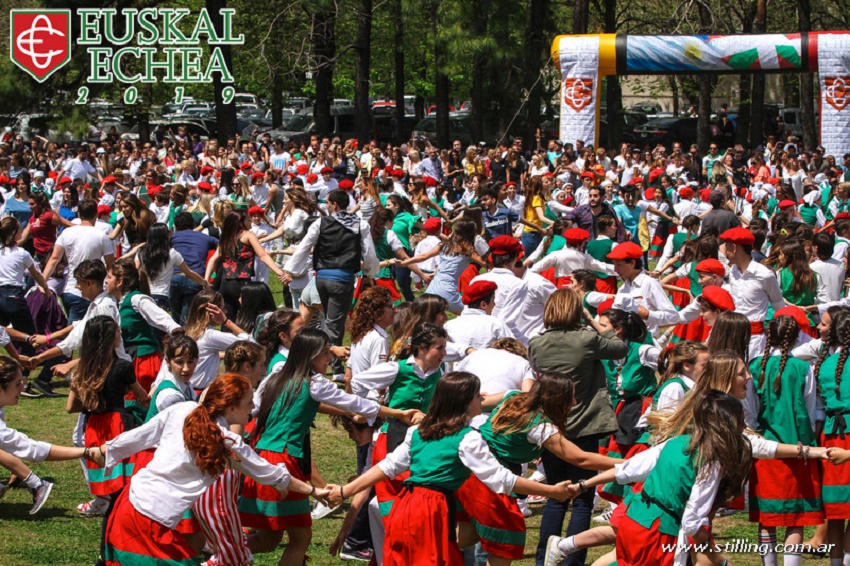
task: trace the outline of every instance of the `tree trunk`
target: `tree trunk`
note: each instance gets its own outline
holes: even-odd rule
[[[283,103],[283,95],[282,78],[280,72],[275,72],[272,77],[271,103],[272,117],[272,127],[276,129],[283,125],[282,115]]]
[[[809,72],[800,74],[800,106],[801,124],[803,132],[803,144],[806,150],[812,150],[817,144],[817,135],[814,114],[814,88],[813,73]],[[810,0],[797,0],[799,32],[807,32],[811,31],[811,7]]]
[[[589,18],[589,4],[588,0],[574,0],[573,25],[572,34],[585,34],[588,32]]]
[[[673,105],[672,110],[674,117],[679,117],[680,113],[679,86],[677,79],[673,74],[667,77],[669,88],[670,88],[673,100]]]
[[[712,76],[702,74],[699,78],[699,103],[697,133],[697,143],[701,152],[706,154],[710,141],[710,124],[712,88],[713,84]],[[698,2],[698,10],[700,22],[700,34],[707,35],[711,32],[711,14],[708,5],[704,2]]]
[[[606,79],[607,120],[608,126],[607,140],[598,136],[599,144],[604,143],[610,148],[616,148],[623,139],[624,120],[623,115],[622,92],[619,76],[610,74]],[[617,33],[617,19],[616,8],[617,0],[604,0],[604,33]]]
[[[439,4],[438,0],[432,0],[430,13],[434,15],[434,27],[433,31],[434,43],[435,88],[436,110],[436,125],[437,145],[442,148],[451,147],[449,118],[450,106],[449,78],[446,73],[447,57],[447,50],[444,39],[440,37],[439,14]]]
[[[530,142],[539,135],[539,126],[541,122],[540,112],[542,101],[543,85],[537,80],[545,61],[542,57],[547,51],[545,33],[546,22],[550,19],[550,0],[531,0],[530,7],[530,18],[526,32],[527,42],[527,63],[525,67],[525,81],[528,97],[526,107],[527,111],[526,138]]]
[[[220,145],[226,147],[228,138],[235,138],[237,128],[236,107],[232,100],[229,105],[224,103],[222,92],[225,86],[231,86],[222,82],[220,73],[215,73],[213,77],[216,109],[216,119],[218,127],[217,137]],[[226,8],[226,0],[206,0],[206,7],[216,33],[221,38],[224,34],[224,23],[220,10]],[[225,65],[233,72],[231,45],[219,45]]]
[[[354,101],[355,111],[355,135],[363,146],[370,138],[370,131],[372,127],[371,111],[369,102],[370,80],[371,46],[372,11],[372,0],[360,0],[357,18],[357,29],[355,51],[355,97]]]
[[[753,75],[752,84],[751,118],[749,140],[749,146],[753,148],[756,147],[763,142],[764,134],[764,117],[765,75],[762,73],[757,73]],[[756,16],[754,21],[753,30],[754,33],[761,34],[767,32],[767,21],[766,0],[756,0]]]
[[[735,143],[749,146],[751,115],[752,84],[753,76],[749,74],[741,74],[739,77],[739,88],[740,98],[736,123],[735,138]]]
[[[335,32],[334,30],[336,14],[330,7],[324,7],[316,10],[313,20],[312,39],[316,61],[316,99],[314,109],[314,117],[317,132],[321,135],[326,135],[332,133],[332,125],[331,106],[333,99],[333,86],[334,58],[336,54]]]
[[[408,140],[403,140],[405,128],[404,127],[406,112],[404,99],[405,91],[404,26],[402,7],[402,0],[393,0],[392,7],[395,28],[394,49],[395,77],[395,125],[393,135],[395,144],[400,144]]]

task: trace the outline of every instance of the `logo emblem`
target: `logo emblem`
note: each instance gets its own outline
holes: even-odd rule
[[[839,112],[850,104],[850,76],[839,76],[837,77],[826,77],[824,94],[825,100]]]
[[[39,82],[43,82],[51,75],[70,60],[71,50],[71,10],[11,10],[10,56],[14,63]]]
[[[593,78],[566,78],[564,85],[564,100],[565,104],[571,107],[575,112],[579,112],[586,107],[591,104],[593,97]]]

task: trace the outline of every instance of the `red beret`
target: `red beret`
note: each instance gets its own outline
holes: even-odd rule
[[[553,178],[554,176],[555,175],[551,172],[547,172],[542,175],[545,178]]]
[[[252,182],[258,179],[262,179],[261,180],[265,178],[265,174],[263,172],[257,171],[251,175]]]
[[[689,199],[693,197],[694,196],[694,192],[692,188],[686,186],[679,190],[679,196],[684,199]]]
[[[338,188],[342,190],[349,190],[353,188],[354,184],[354,182],[349,179],[342,179],[338,184]]]
[[[626,182],[626,186],[634,186],[638,184],[638,182],[643,182],[643,179],[639,177],[633,177],[627,184]]]
[[[613,260],[641,259],[643,256],[643,251],[639,245],[633,242],[625,242],[616,246],[606,257]]]
[[[331,174],[333,173],[333,169],[329,167],[323,167],[320,172],[322,174]]]
[[[663,174],[664,174],[664,170],[660,168],[657,167],[649,171],[649,182],[652,183],[659,177]]]
[[[795,319],[801,328],[810,328],[811,325],[805,313],[799,306],[789,305],[776,311],[773,318],[777,318],[781,316],[790,316]]]
[[[394,177],[403,178],[405,174],[403,170],[397,169],[392,169],[390,173],[391,176]]]
[[[754,245],[755,238],[751,231],[742,227],[732,228],[719,235],[721,240],[736,244],[747,245]]]
[[[840,213],[836,215],[834,219],[836,220],[840,220],[850,218],[850,212],[840,212]]]
[[[698,272],[711,273],[723,277],[726,275],[726,270],[721,262],[713,258],[709,258],[698,262],[694,270]]]
[[[518,183],[511,181],[506,183],[505,182],[504,187],[507,187],[505,188],[512,186],[516,187]]]
[[[162,186],[158,185],[148,186],[147,192],[149,197],[153,197],[162,192],[163,188]]]
[[[117,179],[114,176],[111,175],[104,177],[102,181],[102,184],[106,184],[115,183]]]
[[[614,303],[614,298],[612,297],[600,303],[597,309],[597,314],[601,314],[608,310],[612,308]]]
[[[735,311],[735,306],[734,301],[730,293],[721,287],[712,285],[704,288],[701,296],[704,301],[715,308],[722,311]]]
[[[567,195],[564,200],[563,204],[566,205],[568,205],[574,202],[575,200],[575,198],[571,195]]]
[[[655,188],[647,188],[643,194],[644,201],[645,200],[654,200],[655,198]]]
[[[49,171],[48,174],[48,178],[54,179],[54,180],[58,177],[58,173],[55,171]]]
[[[435,187],[437,184],[437,180],[434,178],[430,176],[423,176],[423,181],[427,187]]]
[[[245,161],[240,165],[240,169],[244,171],[250,170],[253,167],[251,163],[247,161]]]
[[[596,177],[595,176],[592,172],[588,171],[585,171],[580,174],[580,179],[588,178],[592,180]]]
[[[297,172],[299,175],[303,175],[307,174],[309,170],[309,166],[306,164],[301,164],[297,166]]]
[[[318,175],[312,173],[308,175],[307,174],[306,181],[309,185],[310,184],[316,183],[318,180]]]
[[[768,179],[767,183],[775,186],[779,184],[780,184],[780,179],[775,177],[772,177]]]
[[[699,194],[701,202],[708,202],[709,200],[710,195],[712,191],[708,188],[704,188],[704,189],[699,190]]]
[[[66,176],[64,176],[59,180],[58,185],[69,184],[73,182],[73,180]]]
[[[113,208],[107,205],[98,205],[97,210],[97,216],[99,216],[105,214],[111,214]]]
[[[585,230],[577,227],[573,227],[568,229],[564,231],[564,236],[568,244],[579,244],[582,242],[590,239],[590,234]]]
[[[263,208],[259,206],[253,205],[255,206],[251,206],[248,210],[248,215],[251,216],[259,215],[261,216],[265,215],[265,212]]]
[[[7,176],[3,175],[0,175],[0,185],[4,185],[9,184],[10,180]]]
[[[782,210],[795,207],[796,206],[796,202],[792,200],[788,199],[784,199],[786,200],[783,200],[778,203],[778,207]]]
[[[433,217],[427,219],[424,224],[424,231],[429,234],[434,234],[438,233],[441,227],[441,219],[437,217]]]
[[[462,299],[463,304],[468,305],[489,295],[495,292],[497,288],[497,284],[491,281],[485,280],[477,281],[468,286],[464,292]]]
[[[205,165],[201,168],[200,173],[202,175],[207,175],[211,173],[215,170],[212,166],[208,165]]]
[[[213,192],[213,188],[210,183],[205,181],[202,181],[197,184],[198,189],[204,192],[212,193]]]
[[[513,237],[506,235],[500,235],[489,241],[490,253],[493,255],[507,255],[518,254],[523,251],[523,247],[521,243]]]

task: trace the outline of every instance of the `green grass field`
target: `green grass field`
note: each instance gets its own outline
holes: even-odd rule
[[[80,517],[75,510],[76,505],[87,500],[88,496],[79,463],[74,461],[61,463],[42,463],[31,466],[40,476],[55,482],[56,486],[48,502],[37,516],[27,515],[31,502],[30,492],[20,489],[10,490],[0,504],[0,566],[48,565],[52,566],[93,564],[96,557],[100,532],[101,519]],[[22,399],[19,406],[7,408],[6,415],[9,425],[35,438],[55,443],[70,444],[76,415],[67,415],[64,410],[65,399]],[[317,421],[318,430],[312,435],[314,456],[325,477],[330,481],[343,482],[355,472],[354,448],[343,431],[332,428],[326,416],[320,414]],[[335,537],[342,522],[343,513],[339,512],[315,523],[310,565],[317,566],[340,564],[340,559],[329,557],[328,546]],[[715,527],[720,544],[742,538],[755,543],[757,539],[755,525],[746,521],[746,514],[718,519]],[[532,565],[542,506],[537,506],[528,522],[529,528],[525,559],[515,563],[525,566]],[[734,554],[729,556],[732,564],[753,565],[762,563],[755,554]],[[258,556],[255,565],[264,566],[276,565],[281,551]],[[591,550],[589,558],[594,559],[603,554],[602,550]],[[805,558],[806,563],[815,563],[813,558]]]

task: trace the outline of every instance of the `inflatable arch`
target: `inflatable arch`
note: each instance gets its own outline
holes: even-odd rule
[[[843,154],[850,152],[850,31],[787,34],[679,36],[650,36],[609,34],[587,35],[560,35],[552,43],[552,57],[561,73],[560,139],[566,141],[581,140],[598,143],[600,78],[608,75],[730,73],[753,72],[818,72],[820,85],[820,138],[822,146],[839,161]]]

